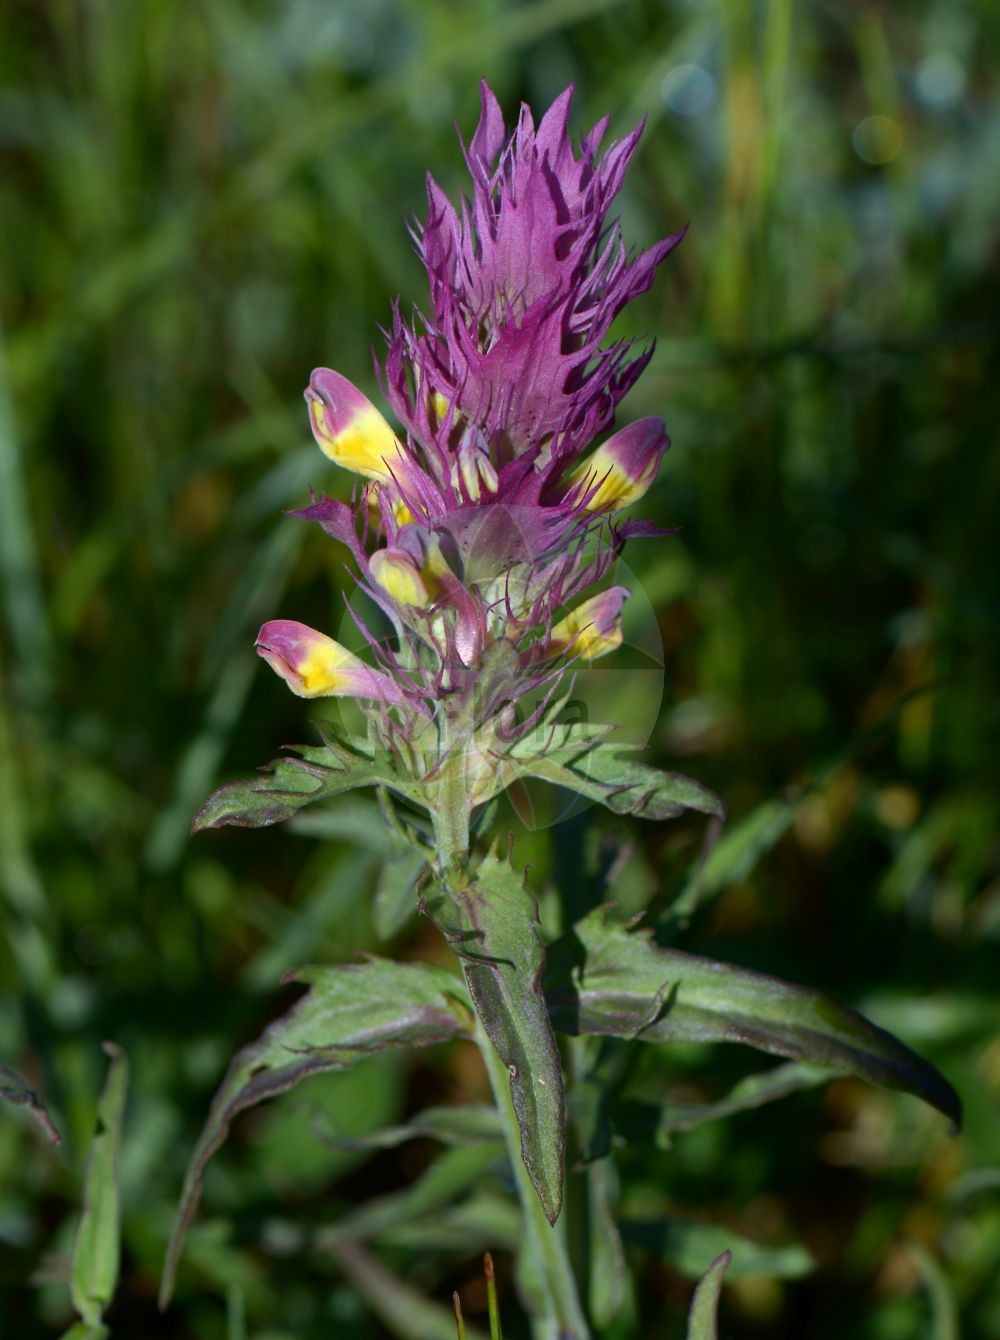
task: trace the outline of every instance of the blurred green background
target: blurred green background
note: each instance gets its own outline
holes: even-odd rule
[[[633,545],[629,559],[661,615],[668,683],[654,753],[720,790],[735,823],[752,816],[762,849],[694,920],[684,945],[834,991],[929,1055],[961,1090],[969,1120],[958,1140],[916,1102],[843,1082],[678,1138],[671,1152],[625,1154],[625,1203],[683,1212],[775,1244],[805,1243],[819,1267],[785,1282],[752,1272],[726,1291],[727,1336],[947,1340],[904,1242],[923,1243],[941,1263],[967,1340],[1000,1336],[1000,883],[998,879],[1000,600],[997,305],[1000,298],[1000,10],[988,0],[775,1],[237,0],[8,0],[0,17],[0,554],[3,602],[0,728],[0,1055],[46,1092],[65,1141],[53,1151],[15,1108],[0,1112],[0,1273],[6,1336],[54,1337],[70,1323],[66,1264],[105,1061],[101,1039],[122,1043],[134,1067],[123,1160],[125,1259],[111,1327],[117,1337],[283,1340],[382,1335],[359,1286],[309,1235],[356,1203],[412,1183],[431,1151],[406,1147],[367,1159],[322,1145],[305,1100],[338,1131],[365,1130],[424,1104],[483,1095],[477,1060],[459,1048],[328,1077],[243,1119],[213,1170],[172,1311],[158,1317],[153,1295],[184,1162],[229,1055],[292,998],[277,982],[290,966],[381,948],[370,912],[382,835],[363,803],[345,800],[339,841],[287,830],[188,837],[190,815],[210,789],[308,735],[307,712],[253,657],[256,626],[275,615],[333,627],[340,621],[343,557],[321,534],[281,517],[316,489],[349,490],[311,444],[301,393],[313,365],[329,363],[375,394],[370,351],[394,294],[419,302],[422,280],[403,222],[422,209],[426,167],[455,195],[465,175],[452,126],[471,132],[485,75],[512,114],[522,97],[539,110],[573,80],[576,134],[610,110],[616,135],[645,115],[649,126],[620,204],[628,240],[644,245],[690,219],[691,231],[622,330],[658,337],[654,361],[624,409],[665,416],[675,444],[647,509],[680,534]],[[425,1237],[375,1248],[402,1277],[444,1302],[457,1284],[482,1321],[477,1241],[438,1246]],[[681,887],[702,839],[696,824],[642,831],[623,901]],[[638,1319],[621,1335],[679,1336],[689,1287],[674,1261],[636,1255]],[[754,1064],[735,1048],[644,1061],[647,1091],[712,1096]],[[388,952],[437,955],[434,937],[413,917]],[[523,1334],[505,1254],[498,1263],[511,1335]],[[544,881],[553,833],[519,840]]]

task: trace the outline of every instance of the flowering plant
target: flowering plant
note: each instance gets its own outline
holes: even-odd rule
[[[647,288],[681,232],[632,258],[607,214],[639,141],[641,126],[599,158],[606,120],[593,127],[575,156],[567,131],[571,90],[563,92],[536,128],[526,107],[509,142],[496,98],[484,84],[481,121],[466,151],[474,193],[459,213],[428,177],[429,218],[414,234],[429,279],[430,307],[407,324],[396,305],[382,377],[387,397],[404,431],[397,433],[359,389],[329,368],[314,371],[306,394],[314,436],[327,457],[358,479],[354,506],[325,497],[293,515],[317,523],[353,555],[357,583],[392,627],[392,640],[376,638],[353,607],[372,665],[323,633],[291,620],[269,621],[259,632],[257,650],[298,696],[350,696],[363,705],[370,727],[354,758],[309,755],[280,766],[271,782],[224,787],[203,810],[197,825],[270,822],[346,786],[373,781],[426,810],[434,825],[436,872],[456,879],[468,853],[468,817],[517,777],[563,769],[621,810],[644,805],[655,818],[690,807],[721,814],[717,799],[692,781],[649,775],[605,741],[609,726],[570,736],[558,729],[561,688],[573,665],[610,653],[622,642],[623,586],[599,588],[628,536],[655,529],[618,515],[650,488],[669,443],[662,420],[644,418],[592,447],[652,354],[623,341],[604,343],[612,322],[630,299]]]
[[[533,777],[625,814],[663,821],[690,809],[722,821],[722,803],[698,782],[653,768],[615,738],[612,724],[569,719],[564,709],[575,669],[620,647],[625,589],[608,578],[627,538],[662,533],[622,514],[652,486],[669,443],[662,421],[648,418],[611,432],[617,406],[648,362],[652,350],[607,337],[628,300],[647,289],[683,231],[634,256],[608,214],[641,137],[641,126],[600,155],[608,119],[598,122],[574,151],[568,132],[571,90],[564,91],[536,126],[526,107],[509,137],[497,99],[484,84],[481,118],[465,152],[473,193],[457,210],[428,177],[428,217],[413,233],[429,282],[428,307],[407,320],[396,306],[380,376],[397,428],[351,382],[328,368],[314,372],[306,394],[314,437],[331,462],[356,476],[353,505],[323,496],[294,516],[315,523],[349,550],[359,593],[384,621],[386,636],[357,600],[350,607],[364,656],[302,623],[280,618],[262,626],[256,650],[298,696],[350,697],[364,712],[362,733],[318,722],[321,744],[298,748],[255,779],[222,786],[198,813],[194,828],[269,825],[358,787],[375,787],[386,818],[421,865],[412,894],[454,948],[463,977],[425,964],[377,960],[300,970],[307,994],[232,1062],[191,1162],[164,1283],[169,1294],[182,1238],[195,1210],[205,1166],[239,1111],[324,1068],[344,1067],[375,1051],[469,1036],[480,1046],[524,1219],[520,1284],[541,1336],[583,1337],[609,1320],[622,1300],[609,1151],[582,1099],[571,1110],[589,1223],[601,1224],[620,1284],[581,1292],[565,1227],[567,1108],[559,1033],[578,1039],[738,1041],[792,1061],[780,1084],[760,1087],[758,1102],[839,1070],[915,1093],[957,1118],[955,1094],[930,1066],[870,1022],[813,991],[681,952],[599,906],[546,940],[526,881],[495,842],[478,851],[500,792]],[[579,1083],[600,1089],[599,1053],[574,1053]]]

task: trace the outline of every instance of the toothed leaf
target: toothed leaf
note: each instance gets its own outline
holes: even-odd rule
[[[542,743],[537,732],[515,746],[510,755],[512,765],[522,774],[545,780],[605,805],[614,812],[654,820],[676,818],[686,810],[693,810],[721,819],[725,817],[724,806],[717,795],[691,778],[652,767],[634,756],[635,746],[607,741],[611,726],[557,726]]]
[[[377,758],[327,737],[322,747],[297,747],[294,755],[276,759],[257,777],[227,783],[215,791],[196,813],[192,826],[193,832],[226,826],[258,828],[287,820],[304,807],[362,787],[382,785],[398,790],[405,790],[385,759]]]

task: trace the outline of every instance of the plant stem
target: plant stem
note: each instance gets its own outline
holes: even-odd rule
[[[437,794],[432,813],[439,874],[447,881],[462,880],[469,854],[469,798],[465,751],[465,737],[460,722],[450,721],[446,716],[442,721],[440,745],[443,761],[437,781]]]
[[[464,759],[447,761],[438,785],[438,800],[433,812],[433,820],[439,872],[446,880],[457,875],[466,866],[469,849],[469,814]]]
[[[477,1041],[486,1066],[498,1111],[502,1120],[508,1153],[521,1204],[526,1240],[525,1249],[530,1252],[541,1279],[545,1301],[545,1317],[535,1319],[537,1340],[589,1340],[589,1332],[568,1255],[562,1225],[550,1225],[522,1160],[520,1130],[512,1105],[507,1071],[487,1036],[480,1028],[477,1032]]]

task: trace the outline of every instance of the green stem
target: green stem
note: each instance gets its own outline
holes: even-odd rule
[[[497,1108],[502,1120],[508,1153],[521,1205],[526,1237],[526,1247],[541,1278],[545,1302],[545,1317],[536,1320],[536,1340],[589,1340],[589,1332],[566,1247],[563,1225],[550,1226],[522,1159],[520,1129],[512,1105],[507,1070],[485,1033],[481,1029],[477,1031],[477,1041],[488,1072]]]
[[[442,721],[439,745],[443,761],[436,783],[437,792],[432,812],[439,873],[447,882],[462,881],[467,864],[470,843],[469,824],[469,793],[464,749],[466,738],[461,722],[448,720],[446,716]]]
[[[466,867],[469,849],[469,812],[465,771],[463,758],[446,762],[444,771],[438,783],[437,803],[433,811],[433,820],[439,872],[446,879],[453,878]]]

